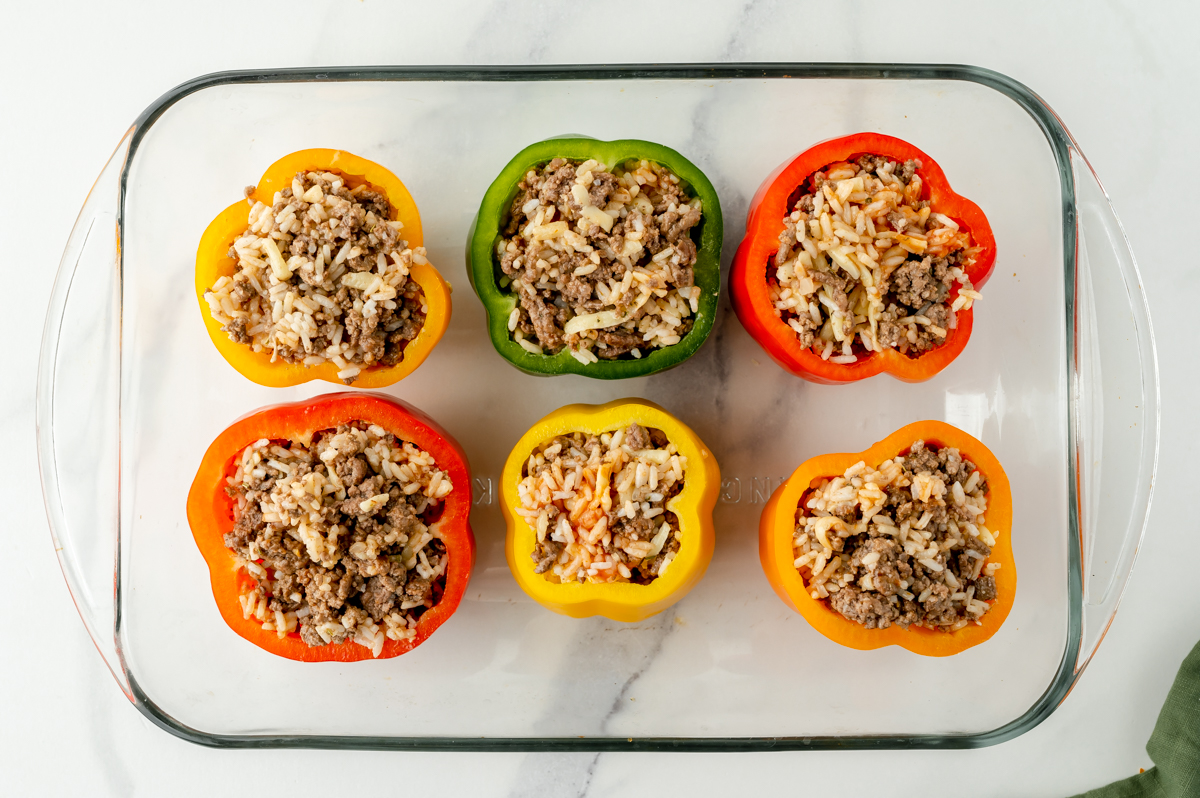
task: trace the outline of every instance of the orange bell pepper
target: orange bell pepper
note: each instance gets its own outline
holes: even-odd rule
[[[340,175],[351,189],[363,184],[386,196],[392,207],[392,220],[403,222],[402,234],[412,248],[423,245],[422,228],[417,206],[403,183],[392,173],[376,163],[340,150],[326,149],[308,149],[287,155],[268,167],[249,199],[235,202],[219,214],[203,233],[198,250],[195,273],[195,289],[206,328],[215,346],[228,363],[253,382],[270,387],[289,387],[317,379],[342,385],[336,364],[328,363],[312,366],[278,360],[272,363],[270,352],[253,352],[249,346],[232,341],[211,314],[204,295],[219,277],[233,275],[238,267],[236,261],[228,256],[229,247],[247,230],[250,203],[259,200],[269,205],[276,192],[288,187],[297,172],[326,171]],[[447,330],[451,313],[450,287],[433,265],[413,263],[409,275],[423,290],[428,308],[424,323],[416,338],[408,343],[399,362],[391,367],[376,365],[364,369],[352,382],[355,388],[378,388],[392,385],[414,371],[427,357]]]
[[[965,347],[973,327],[973,309],[956,311],[956,328],[949,330],[944,343],[913,358],[892,348],[861,354],[856,363],[840,364],[829,362],[802,345],[790,326],[775,314],[768,292],[767,269],[777,251],[785,217],[791,213],[797,190],[816,172],[829,165],[866,154],[884,156],[901,162],[918,158],[923,164],[917,172],[923,182],[921,199],[930,201],[934,209],[958,222],[962,231],[969,232],[979,252],[973,264],[964,269],[976,289],[984,284],[993,269],[996,255],[996,242],[986,216],[976,204],[952,191],[943,171],[930,156],[907,142],[882,134],[862,133],[826,141],[806,150],[784,164],[764,180],[750,204],[745,235],[735,255],[729,278],[731,300],[737,317],[748,332],[780,366],[794,374],[814,382],[829,384],[853,382],[884,372],[909,383],[927,380],[949,365]]]
[[[787,605],[801,614],[817,631],[835,642],[853,649],[866,650],[895,645],[917,654],[936,657],[953,655],[988,640],[1002,626],[1012,607],[1018,580],[1011,546],[1012,502],[1009,480],[996,457],[976,438],[944,422],[929,420],[906,425],[863,452],[820,455],[806,461],[771,496],[760,517],[759,550],[762,567],[773,589]],[[923,627],[868,629],[833,610],[825,599],[813,599],[794,563],[793,542],[798,510],[805,493],[821,479],[836,477],[861,460],[873,466],[906,452],[917,439],[937,447],[956,447],[964,458],[974,462],[988,485],[986,517],[988,528],[996,531],[996,543],[987,562],[1002,565],[994,574],[997,596],[977,625],[973,623],[953,632],[935,631]]]
[[[225,546],[223,535],[234,527],[236,501],[226,494],[227,478],[236,472],[237,461],[246,447],[261,439],[303,439],[315,432],[353,421],[372,422],[430,454],[450,479],[454,489],[445,497],[440,515],[428,524],[445,544],[448,560],[443,593],[435,605],[420,615],[412,640],[386,640],[379,658],[397,657],[421,644],[455,612],[464,596],[475,558],[475,540],[468,520],[472,502],[472,483],[466,456],[455,440],[425,413],[399,400],[367,393],[347,392],[319,396],[309,400],[266,407],[236,421],[216,438],[205,454],[190,489],[187,504],[188,521],[196,543],[209,569],[212,591],[223,620],[239,636],[270,653],[298,661],[328,661],[349,662],[373,658],[370,649],[349,641],[310,648],[295,631],[281,638],[275,631],[265,630],[255,617],[245,618],[238,596],[256,586],[253,578],[238,566],[235,553]]]

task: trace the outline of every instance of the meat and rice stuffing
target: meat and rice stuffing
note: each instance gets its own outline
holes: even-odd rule
[[[865,154],[852,163],[836,163],[810,177],[785,223],[772,269],[768,269],[768,291],[776,314],[794,330],[801,344],[828,361],[850,364],[866,353],[891,348],[914,357],[943,343],[956,324],[955,313],[981,298],[964,271],[980,253],[966,231],[923,199],[919,160],[899,161]]]
[[[281,637],[296,631],[309,647],[353,641],[379,655],[386,640],[412,639],[420,614],[437,603],[443,593],[448,560],[444,544],[429,526],[454,487],[430,454],[374,425],[357,422],[314,434],[310,441],[259,440],[243,451],[226,492],[237,500],[236,526],[224,536],[225,545],[238,555],[239,564],[254,580],[255,586],[239,598],[245,618],[256,617]]]
[[[411,250],[403,238],[401,222],[390,220],[392,208],[386,196],[363,185],[350,189],[341,176],[328,172],[297,173],[290,187],[275,193],[271,207],[249,198],[248,229],[232,245],[228,256],[238,261],[235,274],[220,277],[204,295],[214,316],[230,339],[279,360],[311,366],[332,362],[339,368],[338,377],[349,385],[363,369],[376,365],[394,366],[402,359],[405,346],[418,335],[428,310],[422,289],[408,277],[412,263],[427,263],[423,246]]]
[[[556,158],[541,168],[528,171],[520,184],[496,251],[503,275],[499,284],[516,292],[519,300],[509,319],[509,331],[522,348],[537,354],[556,354],[565,347],[584,365],[602,359],[639,358],[652,349],[674,345],[691,330],[701,291],[693,280],[698,248],[691,235],[698,233],[703,211],[700,199],[691,197],[672,171],[648,160],[628,161],[611,168],[595,160],[580,162]]]
[[[681,546],[678,517],[665,507],[683,489],[687,462],[660,430],[633,425],[594,437],[578,433],[560,436],[538,447],[527,461],[518,490],[521,506],[515,510],[536,530],[536,546],[530,557],[537,563],[535,572],[554,582],[629,582],[647,584],[666,572]]]
[[[1001,565],[987,562],[997,533],[986,528],[987,485],[978,469],[953,448],[934,449],[917,440],[908,453],[872,467],[861,461],[836,478],[821,480],[802,501],[793,542],[796,566],[813,598],[826,600],[835,611],[869,629],[916,625],[949,632],[979,621],[996,597],[995,573]]]

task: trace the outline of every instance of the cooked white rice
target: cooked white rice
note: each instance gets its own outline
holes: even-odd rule
[[[808,494],[798,513],[793,542],[795,565],[813,598],[852,608],[848,616],[871,628],[911,624],[952,631],[979,620],[989,609],[988,601],[975,598],[975,589],[994,591],[993,576],[1000,566],[987,560],[998,533],[986,526],[987,497],[981,473],[951,448],[936,451],[943,464],[930,469],[929,450],[918,440],[909,455],[889,459],[874,467],[861,460],[839,476],[821,480]],[[837,593],[852,590],[847,605],[837,601]]]
[[[921,198],[920,161],[902,163],[867,155],[855,163],[836,163],[815,174],[811,193],[802,196],[785,220],[778,253],[768,267],[768,290],[775,314],[790,325],[804,345],[834,364],[855,363],[862,355],[892,347],[913,355],[940,344],[956,325],[955,313],[981,298],[965,272],[978,253],[968,233]],[[932,288],[914,291],[913,280],[925,281],[929,277]]]
[[[389,220],[387,198],[363,185],[348,190],[342,176],[331,172],[298,173],[291,186],[275,194],[271,207],[258,200],[248,200],[248,230],[235,241],[228,254],[237,260],[236,273],[218,278],[204,296],[211,314],[231,339],[257,352],[269,352],[272,359],[313,366],[331,362],[339,368],[339,378],[350,384],[363,370],[375,364],[392,365],[401,358],[404,345],[418,333],[428,309],[422,289],[408,277],[413,263],[427,263],[423,246],[411,250],[402,236],[402,222]]]
[[[239,536],[238,527],[225,538],[241,566],[255,581],[239,598],[245,618],[255,618],[281,638],[307,624],[313,613],[311,597],[324,584],[338,587],[338,573],[354,573],[364,579],[406,570],[408,580],[423,579],[422,587],[444,579],[449,557],[429,546],[440,534],[419,520],[421,513],[443,502],[455,487],[430,454],[409,443],[400,441],[378,426],[357,423],[319,434],[315,442],[260,440],[245,448],[228,483],[237,502],[237,519],[254,519]],[[379,655],[385,640],[412,639],[421,612],[433,604],[430,594],[396,600],[396,608],[377,620],[354,602],[359,594],[353,592],[342,607],[311,625],[323,644],[352,640]],[[352,495],[349,501],[366,514],[362,534],[358,520],[339,514],[348,500],[348,488],[335,465],[359,456],[367,462],[369,479],[359,484],[392,486],[398,494]],[[399,500],[408,507],[398,521],[381,511]],[[281,546],[308,564],[298,570],[286,555],[279,561]],[[281,595],[279,585],[286,584],[295,593]],[[311,582],[296,584],[297,573]],[[289,538],[300,547],[289,547]]]
[[[687,320],[699,310],[700,288],[693,284],[691,267],[697,252],[686,231],[678,243],[667,245],[665,232],[648,228],[661,218],[699,220],[703,209],[700,198],[687,199],[675,173],[646,159],[610,167],[593,159],[577,164],[569,193],[556,201],[534,197],[513,210],[523,222],[516,232],[497,241],[497,259],[522,273],[520,277],[501,277],[501,287],[515,289],[520,300],[523,291],[555,297],[545,303],[568,318],[555,320],[553,334],[529,322],[532,314],[520,303],[508,322],[514,340],[530,353],[551,355],[566,345],[578,361],[586,365],[607,357],[626,356],[638,358],[652,349],[675,345],[691,326]],[[592,204],[588,189],[600,178],[616,178],[616,187],[602,208]],[[577,313],[583,300],[566,301],[564,291],[570,282],[579,287],[581,280],[596,281],[587,294],[588,312]],[[615,343],[613,334],[636,335],[638,342],[633,350]],[[524,180],[531,185],[543,177],[532,169]],[[549,166],[572,165],[559,158]],[[589,276],[606,273],[604,280]]]
[[[538,571],[552,582],[647,582],[666,572],[680,547],[678,520],[666,505],[684,485],[688,458],[678,453],[673,443],[655,444],[645,429],[635,425],[591,437],[578,433],[549,440],[532,453],[517,491],[522,505],[514,510],[535,529],[537,544],[531,558],[539,562]]]

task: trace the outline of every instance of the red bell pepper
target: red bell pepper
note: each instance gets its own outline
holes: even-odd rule
[[[861,133],[821,142],[784,163],[761,184],[749,207],[746,233],[736,253],[730,275],[730,290],[734,310],[747,331],[779,365],[793,374],[818,383],[833,384],[857,381],[884,372],[907,382],[925,381],[945,368],[965,347],[974,323],[970,307],[956,311],[956,328],[948,330],[945,342],[915,357],[890,348],[880,352],[862,352],[854,364],[831,363],[801,344],[795,332],[775,313],[768,292],[767,269],[778,249],[785,218],[792,212],[798,191],[804,188],[813,174],[827,166],[868,154],[882,156],[901,162],[917,158],[923,165],[916,171],[922,182],[921,199],[930,201],[932,208],[959,223],[961,230],[969,233],[978,252],[973,263],[963,269],[976,288],[985,282],[993,269],[996,253],[995,238],[984,214],[976,204],[952,191],[939,165],[927,154],[905,141],[881,134]]]
[[[455,612],[464,594],[474,562],[476,545],[469,522],[472,488],[470,471],[463,448],[442,428],[419,409],[395,399],[366,393],[348,392],[323,395],[309,400],[266,407],[239,419],[218,436],[206,452],[188,495],[187,514],[194,539],[208,566],[214,598],[225,623],[241,637],[271,653],[294,660],[347,662],[373,658],[370,649],[350,641],[310,648],[295,631],[281,638],[253,617],[245,618],[238,596],[255,586],[254,579],[238,566],[235,553],[224,545],[223,535],[234,527],[236,502],[225,490],[244,449],[260,439],[281,440],[305,439],[313,433],[357,420],[375,424],[430,454],[452,482],[453,490],[444,498],[440,515],[429,523],[444,543],[448,559],[443,592],[437,602],[419,617],[414,637],[404,641],[386,640],[379,658],[395,657],[420,645]]]

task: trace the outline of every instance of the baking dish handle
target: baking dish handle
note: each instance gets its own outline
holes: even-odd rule
[[[1126,585],[1147,524],[1157,460],[1159,436],[1159,392],[1156,353],[1148,306],[1132,250],[1108,197],[1086,158],[1072,140],[1068,149],[1076,193],[1076,284],[1074,316],[1073,410],[1077,465],[1075,485],[1081,545],[1083,613],[1075,671],[1083,671],[1110,625]]]
[[[116,634],[118,618],[115,591],[119,554],[119,442],[121,273],[118,219],[121,180],[132,137],[132,129],[122,140],[92,188],[68,240],[54,284],[42,338],[37,384],[36,417],[39,467],[49,524],[59,562],[76,606],[93,641],[124,692],[133,699],[122,664]]]

